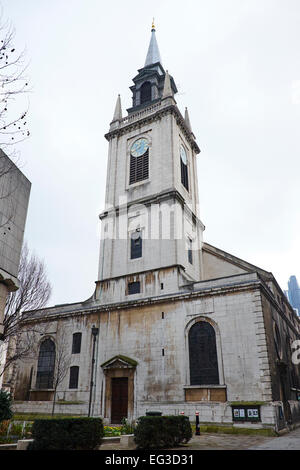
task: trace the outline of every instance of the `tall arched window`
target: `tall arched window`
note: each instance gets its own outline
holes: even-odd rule
[[[41,389],[48,389],[53,387],[53,382],[55,362],[55,345],[53,341],[49,338],[41,342],[40,348],[38,362],[36,384],[36,388]]]
[[[151,101],[151,83],[147,81],[142,84],[140,91],[140,103],[142,104],[146,102]]]
[[[216,337],[214,328],[206,321],[199,321],[192,326],[189,332],[189,350],[190,372],[190,385],[206,385],[219,384],[219,376],[216,343]]]

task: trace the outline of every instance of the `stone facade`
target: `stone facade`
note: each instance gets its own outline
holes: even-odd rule
[[[134,95],[144,78],[152,83],[158,72],[164,79],[164,87],[157,87],[154,101],[142,103],[143,93],[124,119],[119,98],[107,138],[109,145],[106,196],[106,208],[100,216],[102,223],[102,238],[99,263],[99,273],[94,295],[85,302],[52,307],[30,313],[23,328],[36,329],[36,353],[19,365],[18,377],[14,387],[15,409],[19,411],[50,412],[53,387],[41,387],[46,364],[43,360],[45,340],[56,350],[56,363],[46,376],[47,380],[55,374],[58,352],[63,337],[65,350],[69,355],[68,371],[57,388],[57,412],[100,415],[108,422],[120,422],[122,417],[134,420],[149,411],[160,411],[165,414],[178,414],[182,411],[193,420],[198,410],[201,422],[232,423],[237,426],[268,427],[278,429],[299,420],[300,367],[292,364],[290,354],[293,341],[299,339],[300,323],[272,274],[201,241],[204,226],[199,217],[196,158],[200,151],[193,134],[187,112],[182,116],[173,97],[177,86],[160,64],[146,64],[135,79]],[[145,175],[130,183],[131,162],[136,142],[147,146]],[[132,246],[137,238],[142,245],[138,256],[132,256]],[[164,233],[164,222],[170,231]]]

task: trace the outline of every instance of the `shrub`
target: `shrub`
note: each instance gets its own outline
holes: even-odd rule
[[[12,402],[11,395],[7,392],[3,390],[0,390],[0,422],[5,420],[9,420],[13,415],[12,408],[11,410]]]
[[[133,434],[134,432],[134,424],[133,422],[129,422],[126,418],[123,418],[122,421],[121,434]]]
[[[137,425],[134,431],[135,439],[138,448],[146,449],[151,448],[158,448],[175,447],[182,443],[186,443],[192,438],[192,430],[188,417],[179,415],[181,416],[144,416],[139,418]]]
[[[34,421],[32,428],[32,437],[35,441],[30,444],[28,450],[93,450],[101,444],[102,438],[104,433],[102,419],[100,418],[65,418],[63,419],[55,419],[51,420],[45,419],[38,419]]]
[[[23,424],[24,423],[20,422],[11,421],[9,429],[9,433],[8,433],[10,437],[19,438],[23,437],[22,436],[23,428]]]

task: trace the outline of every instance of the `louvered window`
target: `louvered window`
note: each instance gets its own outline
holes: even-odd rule
[[[69,388],[72,389],[77,389],[78,387],[79,368],[78,366],[72,366],[71,368],[70,366],[70,371]]]
[[[204,385],[219,384],[219,378],[215,329],[207,322],[201,321],[194,324],[189,331],[189,349],[190,371],[190,385]]]
[[[149,149],[147,149],[145,153],[141,156],[135,157],[132,155],[130,155],[130,179],[129,184],[132,184],[149,178]]]
[[[184,186],[187,190],[187,191],[189,190],[188,177],[188,168],[186,164],[185,165],[183,161],[182,160],[181,158],[181,181]]]

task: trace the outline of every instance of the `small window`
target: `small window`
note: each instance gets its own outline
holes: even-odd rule
[[[82,333],[74,333],[73,335],[72,350],[72,354],[79,354],[81,351],[81,343]]]
[[[72,389],[77,389],[78,387],[79,368],[78,366],[73,366],[71,367],[70,368],[70,373],[69,388]]]
[[[140,293],[140,282],[138,281],[134,282],[132,282],[128,284],[128,295],[139,293]]]
[[[134,232],[131,236],[131,259],[134,259],[142,257],[142,238],[139,232]]]
[[[193,258],[192,245],[192,241],[189,237],[188,239],[188,260],[190,264],[193,264]]]

